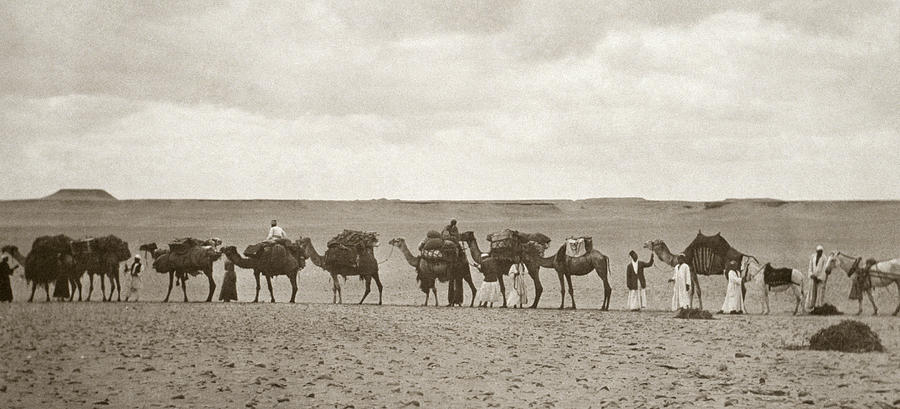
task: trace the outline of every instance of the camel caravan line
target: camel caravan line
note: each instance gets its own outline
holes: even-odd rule
[[[565,308],[567,287],[571,309],[576,308],[572,276],[587,276],[594,271],[602,281],[604,292],[601,310],[608,310],[612,291],[609,281],[610,258],[594,247],[591,236],[572,237],[546,257],[551,240],[547,235],[507,229],[487,235],[488,247],[483,248],[472,231],[452,233],[429,231],[414,253],[404,237],[391,238],[389,245],[400,252],[415,274],[416,283],[425,296],[424,306],[434,297],[434,305],[438,305],[438,284],[447,283],[447,306],[462,306],[467,283],[473,307],[478,294],[472,278],[472,266],[484,275],[498,278],[503,307],[507,306],[505,277],[523,267],[534,284],[534,299],[528,307],[537,308],[544,289],[539,275],[541,268],[555,270],[560,286],[560,309]],[[383,287],[374,250],[379,244],[378,233],[345,229],[327,242],[324,254],[319,253],[310,238],[288,239],[271,239],[248,246],[241,255],[235,246],[223,246],[220,239],[199,240],[192,238],[176,239],[162,249],[155,243],[141,244],[139,248],[156,272],[170,276],[165,302],[169,300],[174,285],[182,287],[183,301],[188,302],[186,286],[189,278],[203,274],[207,278],[209,292],[205,302],[211,302],[216,288],[212,275],[214,263],[222,258],[242,269],[252,270],[257,285],[253,302],[259,302],[260,276],[265,277],[271,303],[275,301],[272,277],[287,276],[292,288],[290,302],[294,303],[298,292],[297,277],[309,260],[330,275],[334,304],[342,303],[342,283],[349,277],[357,277],[366,284],[360,305],[368,298],[373,280],[378,290],[377,305],[382,303]],[[778,267],[734,248],[719,233],[709,237],[698,232],[693,241],[679,254],[674,254],[663,240],[648,240],[642,245],[662,262],[676,268],[680,258],[690,269],[689,299],[692,307],[695,293],[701,310],[703,305],[699,276],[724,275],[729,265],[740,267],[742,297],[750,285],[760,285],[764,302],[762,313],[769,314],[769,293],[791,292],[795,302],[793,313],[797,314],[804,299],[808,299],[807,310],[818,305],[816,289],[820,284],[823,293],[831,272],[842,271],[852,280],[851,298],[858,300],[861,314],[865,293],[877,315],[872,289],[895,285],[900,295],[900,258],[882,261],[854,256],[838,251],[813,256],[824,272],[810,289],[806,288],[812,276],[792,267]],[[90,301],[94,291],[94,277],[98,276],[102,301],[121,301],[119,266],[131,257],[128,243],[113,235],[76,240],[64,235],[38,237],[25,257],[14,244],[2,247],[3,262],[16,264],[24,269],[24,277],[31,286],[30,303],[39,287],[43,288],[48,302],[51,298],[50,283],[54,284],[54,298],[73,301],[77,289],[79,301]],[[84,298],[81,280],[86,272],[89,278],[89,287]],[[894,314],[900,313],[899,302]]]

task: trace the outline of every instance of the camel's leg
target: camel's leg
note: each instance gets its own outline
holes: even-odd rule
[[[691,290],[691,306],[693,309],[692,299],[693,301],[693,294],[696,289],[696,292],[699,304],[699,309],[703,310],[702,296],[702,292],[701,288],[699,284],[699,278],[696,273],[691,272],[693,284]]]
[[[501,308],[505,308],[507,307],[506,300],[506,295],[505,286],[502,274],[498,274],[498,279],[501,291],[501,295],[503,299],[502,301]]]
[[[105,289],[105,276],[100,274],[99,279],[101,286],[102,301],[107,302],[105,301],[109,301],[106,296]],[[110,298],[111,300],[111,295]]]
[[[436,285],[432,287],[432,290],[434,294],[435,306],[439,306],[438,296],[437,292]],[[448,306],[451,305],[453,304],[448,304]]]
[[[88,295],[85,300],[86,301],[90,301],[92,295],[93,289],[94,280],[93,279],[93,274],[88,274],[89,278],[89,290]]]
[[[173,285],[174,272],[169,272],[169,278],[168,289],[167,294],[163,302],[168,302]]]
[[[574,289],[572,283],[571,275],[566,274],[566,280],[568,285],[569,293],[572,303],[572,310],[576,309],[576,305],[574,297]]]
[[[69,297],[68,301],[71,302],[74,300],[75,290],[77,288],[77,284],[75,280],[73,279],[69,279],[68,282],[70,285],[71,290],[70,295],[70,299]]]
[[[186,274],[183,274],[182,276],[177,279],[180,280],[180,284],[183,291],[183,302],[188,302],[188,299],[186,293]]]
[[[470,307],[473,307],[477,292],[477,290],[474,285],[473,281],[471,277],[471,274],[466,274],[463,278],[465,281],[469,286],[471,291],[472,297],[470,304]],[[898,309],[900,309],[900,306],[898,306]],[[900,286],[897,287],[900,288]]]
[[[46,295],[47,296],[46,299],[47,302],[51,301],[51,299],[49,291],[49,283],[44,283],[44,287]]]
[[[365,279],[366,288],[361,300],[360,300],[359,304],[362,304],[367,296],[370,292],[371,286],[371,277],[367,276]]]
[[[430,290],[425,290],[426,298],[424,302],[423,306],[427,306],[430,298]]]
[[[260,273],[258,270],[254,270],[254,276],[256,284],[256,294],[254,299],[253,302],[256,303],[258,302],[258,298],[261,286],[260,285]]]
[[[208,279],[209,286],[209,290],[208,297],[206,302],[211,302],[213,298],[215,290],[217,286],[213,278],[212,271],[211,267],[206,271],[204,272]],[[270,286],[270,294],[271,292],[271,284]],[[273,301],[274,303],[274,296]]]
[[[768,286],[764,283],[762,293],[763,291],[763,300],[764,302],[763,315],[767,315],[770,313],[769,294]]]
[[[117,295],[117,302],[121,301],[121,287],[120,280],[118,274],[110,277],[111,286],[113,287],[111,290],[110,297],[110,301],[112,298],[112,291],[115,290]]]
[[[608,311],[609,307],[612,290],[608,280],[608,270],[602,268],[594,268],[600,278],[602,279],[604,286],[604,299],[602,309],[604,311]],[[606,272],[601,273],[601,269],[606,270]]]
[[[332,273],[334,274],[331,274],[333,286],[333,304],[335,303],[339,303],[340,298],[339,299],[341,290],[340,285],[337,274]]]
[[[78,290],[79,294],[79,301],[82,301],[82,290],[83,286],[81,282],[81,281],[80,277],[77,281]]]
[[[382,297],[383,285],[381,281],[380,282],[380,277],[378,273],[376,272],[373,277],[379,292],[379,298],[378,305],[382,305]],[[437,297],[437,294],[435,289],[435,297]]]
[[[533,280],[535,288],[535,296],[532,304],[529,308],[537,308],[543,289],[539,274],[540,268],[538,266],[537,271],[532,272],[529,268],[529,274]]]
[[[33,302],[34,295],[36,291],[37,284],[36,282],[32,282],[32,289],[30,298],[28,300],[29,303]]]
[[[877,305],[875,304],[872,292],[872,291],[871,287],[870,289],[866,291],[866,293],[871,304],[873,308],[873,315],[877,315],[878,311]],[[862,303],[861,299],[860,301],[860,305]]]
[[[290,281],[292,288],[292,293],[290,301],[290,303],[294,303],[295,301],[295,297],[298,291],[297,280],[297,273],[295,272],[289,276]]]
[[[793,285],[791,285],[792,291],[794,295],[795,299],[795,308],[792,315],[796,315],[802,302],[802,289],[798,290],[797,286]]]
[[[561,298],[561,303],[559,309],[564,309],[564,303],[566,296],[565,287],[564,276],[561,272],[557,271],[560,286]]]
[[[271,276],[269,275],[265,275],[268,289],[270,293],[271,301],[271,303],[275,303],[275,297],[274,299],[273,289],[271,281]]]

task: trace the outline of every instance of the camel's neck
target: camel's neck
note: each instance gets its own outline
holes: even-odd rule
[[[254,268],[255,266],[253,260],[246,258],[242,257],[239,253],[235,251],[235,252],[228,251],[224,253],[224,254],[227,259],[237,266],[243,268]]]
[[[315,248],[311,242],[309,242],[306,247],[307,247],[307,254],[309,255],[309,259],[314,263],[312,264],[324,269],[325,263],[324,257],[317,252]]]
[[[654,246],[653,250],[657,257],[662,261],[667,264],[671,266],[675,266],[676,262],[676,256],[671,253],[669,249],[665,243],[660,243],[658,246]]]
[[[554,255],[547,257],[541,257],[537,258],[538,265],[541,267],[546,268],[554,268],[555,266],[555,261],[556,257],[557,256]]]
[[[473,239],[466,242],[469,248],[470,254],[474,262],[479,263],[483,262],[481,257],[482,253],[478,245],[477,240],[473,238]]]
[[[26,258],[18,251],[14,251],[11,255],[18,263],[19,264],[23,266],[25,265]]]
[[[418,267],[418,263],[419,259],[411,253],[410,249],[405,241],[398,241],[400,242],[394,245],[399,248],[402,252],[408,263],[410,265],[414,267]]]

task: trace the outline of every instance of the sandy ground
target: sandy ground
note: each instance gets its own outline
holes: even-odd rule
[[[0,407],[348,407],[449,407],[606,406],[871,407],[900,401],[900,318],[887,316],[898,305],[896,287],[875,289],[875,297],[882,315],[873,318],[868,300],[861,318],[879,334],[888,352],[862,355],[784,349],[785,345],[803,344],[816,331],[847,317],[792,317],[793,301],[784,293],[771,296],[772,316],[719,317],[713,321],[681,321],[662,311],[669,306],[671,268],[660,264],[647,270],[651,312],[626,313],[625,268],[628,250],[637,249],[644,260],[650,255],[640,244],[649,239],[664,238],[674,250],[683,249],[700,229],[710,234],[720,231],[736,248],[778,265],[803,269],[814,246],[882,259],[900,256],[900,202],[805,202],[781,204],[736,201],[720,207],[688,202],[655,202],[629,199],[514,203],[241,201],[0,202],[0,244],[17,244],[25,254],[37,235],[64,233],[72,237],[115,234],[129,241],[134,252],[140,242],[166,242],[175,236],[218,237],[240,249],[263,238],[270,218],[276,217],[290,234],[304,234],[319,248],[343,228],[380,231],[383,244],[376,251],[384,287],[384,306],[376,306],[377,293],[370,294],[364,306],[356,306],[365,285],[352,277],[344,285],[344,306],[331,305],[331,284],[326,273],[310,263],[299,275],[298,305],[287,305],[291,287],[283,276],[274,280],[276,304],[251,304],[256,286],[249,271],[238,269],[239,304],[181,303],[181,288],[173,289],[172,304],[158,303],[166,294],[166,276],[147,271],[140,303],[100,303],[99,281],[91,303],[46,303],[41,289],[34,304],[24,303],[29,291],[24,281],[14,277],[15,304],[0,304]],[[541,270],[544,294],[538,311],[419,307],[425,297],[416,287],[414,270],[385,243],[395,236],[417,243],[429,229],[440,229],[451,216],[459,218],[462,230],[474,230],[478,239],[505,226],[549,234],[555,247],[570,235],[592,234],[596,248],[610,256],[613,312],[595,311],[603,302],[601,281],[596,274],[573,278],[579,310],[558,311],[561,290],[554,270]],[[847,299],[849,280],[839,273],[830,277],[826,299],[848,314],[856,311],[857,304]],[[705,308],[714,312],[721,305],[726,283],[722,277],[702,277]],[[198,276],[187,283],[191,302],[206,299],[206,279]],[[747,308],[756,315],[762,309],[758,282],[749,286]],[[438,286],[441,304],[446,304],[446,283]],[[221,284],[223,265],[217,262],[214,279]],[[260,300],[270,299],[263,281]]]
[[[802,343],[812,332],[841,318],[773,316],[718,317],[715,321],[676,320],[667,312],[620,312],[447,308],[435,307],[305,304],[103,304],[30,304],[0,305],[1,338],[0,399],[5,407],[413,407],[657,407],[669,406],[742,407],[869,407],[894,403],[900,396],[900,319],[862,318],[880,334],[889,352],[865,354],[786,350],[783,346]]]

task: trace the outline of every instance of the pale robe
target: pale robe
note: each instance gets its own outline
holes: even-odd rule
[[[744,308],[743,295],[741,289],[741,284],[742,280],[738,272],[729,269],[728,276],[728,281],[725,298],[722,306],[721,311],[725,313],[729,313],[734,311],[745,312]]]
[[[507,298],[507,306],[516,306],[521,307],[528,302],[527,293],[527,284],[524,275],[525,275],[521,264],[518,264],[511,267],[510,272],[513,277],[513,291],[510,291]]]
[[[628,306],[629,310],[637,310],[647,308],[647,304],[646,289],[641,287],[638,281],[638,289],[633,290],[629,290],[628,302]],[[637,274],[638,268],[638,261],[634,260],[631,263],[633,271]]]
[[[672,279],[674,280],[672,301],[671,306],[672,311],[676,311],[683,308],[690,308],[690,297],[689,290],[691,283],[690,268],[685,262],[675,267]]]
[[[824,293],[818,290],[825,278],[826,280],[826,262],[828,257],[824,252],[816,263],[816,259],[817,254],[813,253],[810,257],[808,268],[808,275],[810,291],[806,293],[806,305],[807,309],[811,309],[822,304],[819,301],[824,299]],[[819,280],[818,285],[814,278]]]
[[[286,238],[286,233],[281,227],[277,226],[272,226],[270,229],[266,239],[266,241],[271,241],[277,239],[282,239]]]

